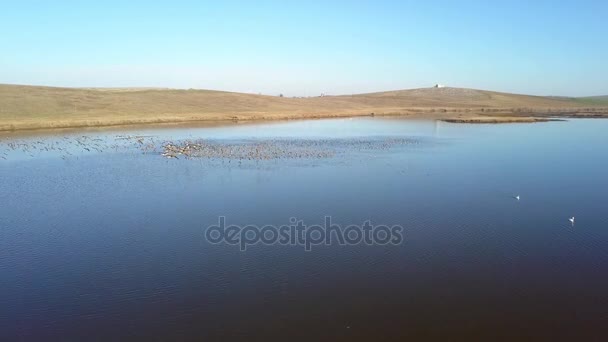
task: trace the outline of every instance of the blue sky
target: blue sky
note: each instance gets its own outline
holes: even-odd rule
[[[10,1],[0,0],[0,83],[34,84],[64,86],[141,86],[215,89],[258,93],[295,95],[340,94],[422,87],[438,83],[454,86],[543,95],[567,95],[576,96],[608,94],[608,1],[333,1],[210,1]]]

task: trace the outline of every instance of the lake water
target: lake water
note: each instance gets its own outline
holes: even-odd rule
[[[297,340],[401,340],[405,338],[451,340],[543,339],[606,340],[608,333],[608,120],[576,120],[531,124],[475,125],[378,118],[360,118],[220,126],[111,129],[24,136],[0,135],[0,340],[186,340],[190,339]],[[317,245],[309,252],[299,245],[257,244],[242,251],[235,245],[209,243],[204,230],[224,216],[229,224],[285,225],[294,217],[309,224],[322,224],[326,215],[342,226],[365,223],[403,226],[403,242],[395,245]],[[164,142],[205,139],[215,146],[293,145],[327,154],[315,156],[239,159],[224,157],[166,159],[160,153]],[[576,216],[574,226],[567,219]]]

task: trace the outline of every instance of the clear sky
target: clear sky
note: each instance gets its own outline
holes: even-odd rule
[[[100,1],[20,1],[0,0],[0,83],[110,87],[139,86],[216,89],[257,93],[294,95],[341,94],[431,86],[438,83],[454,86],[543,95],[567,95],[576,96],[608,94],[608,0],[554,1],[316,1]]]

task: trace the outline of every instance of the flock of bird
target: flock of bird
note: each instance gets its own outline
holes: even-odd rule
[[[420,141],[408,138],[360,139],[277,139],[233,142],[202,140],[187,140],[182,142],[164,141],[152,136],[115,135],[113,139],[106,137],[105,139],[83,135],[81,136],[65,136],[61,138],[41,139],[36,140],[26,139],[13,139],[6,141],[0,140],[0,159],[7,160],[12,152],[22,153],[31,157],[47,152],[58,154],[63,159],[74,156],[78,158],[79,153],[92,152],[102,153],[108,150],[116,152],[135,149],[143,153],[159,154],[167,159],[192,158],[208,158],[236,160],[257,160],[307,158],[329,158],[335,156],[343,148],[366,150],[387,149],[397,145],[418,145]],[[573,227],[576,222],[573,215],[568,220]],[[521,201],[521,195],[514,195],[514,200]]]
[[[212,159],[247,160],[296,159],[307,158],[314,159],[329,158],[346,150],[378,150],[387,149],[397,145],[417,145],[420,141],[413,139],[395,138],[387,139],[277,139],[237,141],[189,140],[179,143],[170,142],[163,145],[162,156],[169,159],[190,158],[207,158]]]
[[[399,145],[416,145],[420,143],[417,139],[405,138],[359,139],[277,139],[234,141],[190,140],[179,142],[164,140],[154,136],[147,136],[117,135],[113,137],[83,136],[72,136],[41,138],[37,140],[29,139],[13,139],[5,141],[0,140],[0,159],[8,160],[13,152],[31,157],[35,157],[47,153],[55,154],[65,159],[92,152],[101,153],[107,151],[115,152],[133,150],[145,153],[156,153],[168,159],[191,158],[215,158],[247,160],[261,160],[291,158],[329,158],[338,153],[342,149],[357,150],[379,150],[386,149]]]
[[[106,151],[112,151],[116,152],[130,149],[134,146],[149,149],[152,143],[144,144],[144,139],[141,137],[117,136],[113,139],[103,139],[99,137],[83,136],[66,136],[59,138],[55,137],[47,138],[40,138],[36,140],[28,139],[12,139],[5,141],[0,141],[0,159],[8,160],[12,153],[17,153],[31,157],[40,156],[46,154],[57,155],[63,159],[71,157],[77,157],[84,153],[102,153]]]
[[[571,224],[573,227],[575,223],[575,217],[573,216],[568,219],[568,220]],[[518,201],[522,200],[520,195],[517,195],[512,197]]]
[[[268,142],[244,143],[213,143],[201,141],[197,142],[189,141],[178,145],[171,143],[165,145],[162,155],[167,158],[178,158],[178,156],[184,156],[188,158],[219,158],[237,160],[266,160],[287,158],[291,159],[308,158],[328,158],[334,156],[336,152],[329,149],[310,148],[300,144],[292,146]]]

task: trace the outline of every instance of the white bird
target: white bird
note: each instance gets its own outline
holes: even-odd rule
[[[519,201],[520,200],[520,196],[518,195],[514,197],[515,199]]]
[[[574,216],[570,218],[569,219],[569,220],[573,226],[575,222],[575,217]]]

